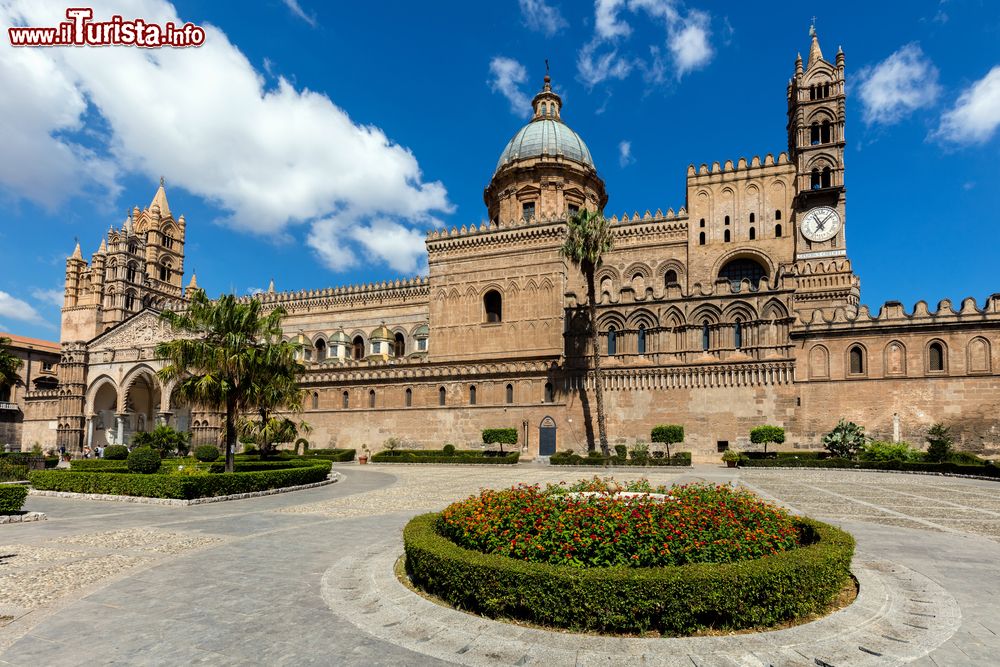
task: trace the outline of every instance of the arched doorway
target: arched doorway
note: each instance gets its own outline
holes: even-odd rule
[[[114,385],[109,381],[104,381],[97,389],[93,395],[91,407],[90,443],[91,447],[104,446],[117,442],[117,424],[115,419],[118,400],[118,395]]]
[[[539,456],[550,456],[556,452],[557,434],[557,429],[555,421],[550,416],[546,416],[541,422],[539,426]]]
[[[161,391],[158,383],[151,373],[142,372],[135,379],[128,388],[125,401],[124,443],[131,443],[132,435],[137,432],[147,432],[155,429],[157,416],[161,406]]]

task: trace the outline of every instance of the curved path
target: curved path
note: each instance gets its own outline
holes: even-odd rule
[[[952,478],[841,471],[733,470],[711,466],[646,474],[655,483],[735,480],[798,511],[842,525],[857,537],[859,576],[873,606],[845,610],[857,616],[822,654],[804,649],[774,650],[776,640],[806,648],[843,618],[758,636],[660,640],[621,640],[531,631],[439,608],[427,609],[394,588],[384,569],[401,551],[399,533],[408,518],[488,486],[576,479],[595,472],[526,465],[515,467],[337,466],[345,479],[328,487],[213,505],[174,507],[30,497],[25,508],[47,513],[49,521],[0,526],[0,665],[169,664],[317,664],[356,665],[530,664],[836,664],[993,665],[1000,648],[1000,483]],[[861,642],[847,631],[864,625],[870,633]],[[619,480],[643,475],[615,471]]]

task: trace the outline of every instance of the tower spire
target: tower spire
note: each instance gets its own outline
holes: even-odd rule
[[[540,120],[544,119],[559,120],[562,100],[558,94],[552,91],[548,59],[545,59],[546,73],[543,80],[543,85],[541,91],[536,95],[532,101],[534,112],[533,120]]]
[[[823,59],[823,55],[819,43],[817,33],[815,27],[815,17],[813,17],[813,21],[810,27],[809,32],[811,39],[810,49],[806,69],[811,68],[813,64]]]

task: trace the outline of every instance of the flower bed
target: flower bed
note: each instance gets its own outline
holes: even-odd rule
[[[849,534],[817,521],[791,516],[745,492],[694,485],[670,489],[667,499],[617,498],[608,496],[572,495],[525,486],[503,491],[488,491],[446,509],[443,513],[418,516],[403,529],[407,571],[416,585],[457,607],[492,617],[511,618],[567,629],[619,633],[656,631],[673,636],[703,631],[764,627],[825,610],[849,581],[854,542]]]
[[[453,454],[448,454],[443,450],[395,450],[391,451],[381,451],[371,457],[371,463],[435,463],[458,464],[517,464],[520,452],[507,452],[502,455],[498,452],[493,452],[478,450],[454,450]]]

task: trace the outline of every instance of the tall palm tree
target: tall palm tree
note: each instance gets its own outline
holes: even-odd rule
[[[606,456],[610,455],[606,429],[606,419],[603,396],[603,378],[601,368],[599,339],[597,326],[595,272],[602,262],[603,254],[611,250],[613,243],[613,232],[608,221],[601,213],[581,209],[568,218],[568,232],[561,252],[582,270],[587,283],[589,327],[596,392],[599,438],[602,453]]]
[[[276,416],[276,412],[297,413],[302,412],[304,391],[298,384],[299,377],[305,369],[296,357],[302,346],[298,343],[278,341],[259,350],[256,371],[249,385],[247,403],[255,406],[257,417],[240,419],[239,430],[244,436],[256,441],[262,457],[269,456],[276,442],[289,442],[294,440],[299,430],[307,431],[311,428],[304,422],[296,423],[286,416]]]
[[[195,404],[225,410],[226,472],[232,472],[237,438],[236,419],[244,412],[256,410],[264,399],[262,390],[267,372],[295,378],[302,368],[294,358],[296,344],[282,341],[281,319],[286,313],[281,307],[263,314],[261,302],[255,299],[242,302],[232,295],[225,295],[215,301],[210,301],[201,289],[193,294],[186,310],[182,312],[165,311],[160,315],[177,332],[189,336],[157,344],[156,355],[167,362],[157,375],[164,381],[178,380],[177,389],[181,397]]]
[[[12,387],[20,381],[19,371],[23,363],[22,360],[15,356],[11,353],[9,347],[12,341],[7,337],[0,337],[0,388],[7,387]]]

